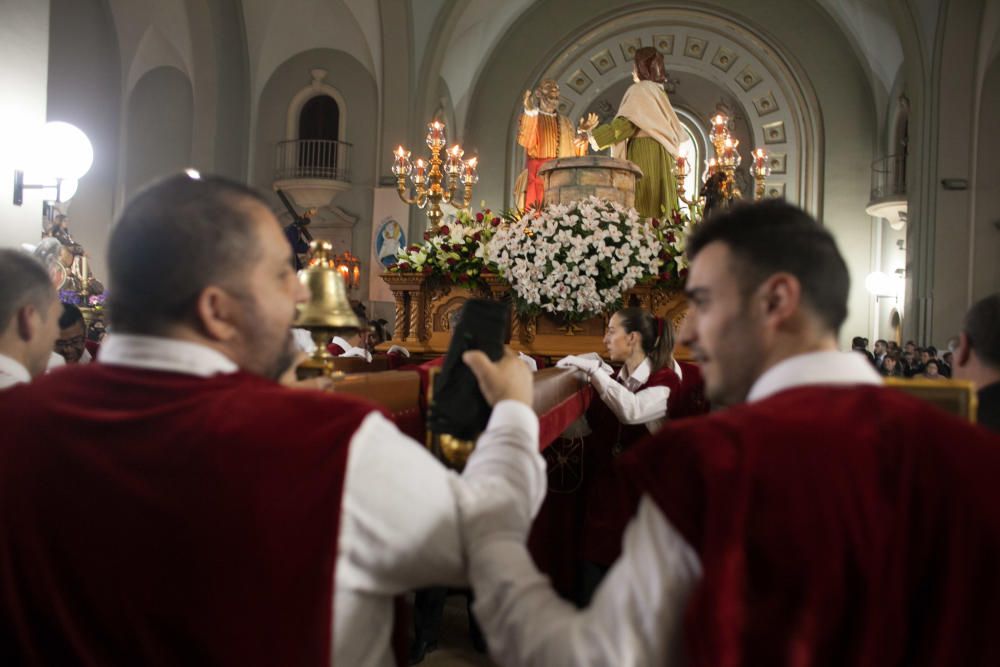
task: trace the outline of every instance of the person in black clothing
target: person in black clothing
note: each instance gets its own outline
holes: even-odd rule
[[[959,336],[959,343],[953,357],[954,363],[953,374],[956,379],[968,380],[975,384],[978,392],[978,423],[990,429],[1000,433],[1000,293],[994,293],[973,305],[966,315],[962,330]]]

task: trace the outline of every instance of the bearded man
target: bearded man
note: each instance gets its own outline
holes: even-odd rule
[[[515,187],[519,208],[524,209],[541,206],[544,200],[544,185],[538,174],[538,170],[545,162],[556,158],[580,156],[587,154],[587,141],[585,133],[598,124],[596,116],[581,121],[578,133],[574,131],[572,122],[565,116],[557,112],[560,99],[559,84],[553,79],[544,79],[533,93],[526,89],[523,98],[523,111],[520,121],[518,143],[525,148],[527,159],[525,169],[518,178]]]
[[[111,282],[109,310],[113,327],[97,363],[72,367],[5,391],[0,407],[4,436],[0,443],[0,664],[390,665],[393,597],[417,587],[465,583],[458,516],[471,523],[495,490],[514,484],[513,495],[539,503],[544,492],[544,463],[538,452],[538,424],[531,407],[531,373],[512,354],[493,365],[481,352],[468,358],[486,399],[496,407],[462,477],[448,471],[365,401],[316,391],[288,389],[274,382],[294,360],[290,326],[309,295],[293,269],[291,248],[266,201],[247,187],[216,178],[176,176],[145,190],[129,203],[112,232],[108,257]],[[500,451],[505,457],[502,469],[489,462]]]
[[[782,201],[770,200],[721,213],[700,223],[689,241],[688,311],[679,338],[699,361],[711,403],[728,407],[706,416],[673,421],[619,457],[634,485],[636,513],[624,536],[622,552],[585,610],[576,610],[556,596],[523,547],[530,507],[516,496],[489,521],[475,521],[466,533],[476,612],[497,662],[514,665],[731,665],[1000,665],[1000,579],[995,562],[1000,551],[1000,438],[882,384],[877,372],[860,354],[838,351],[837,336],[847,314],[848,271],[831,234],[806,213]]]

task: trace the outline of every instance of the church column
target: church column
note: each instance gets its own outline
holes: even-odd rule
[[[2,6],[2,20],[0,26],[0,146],[15,146],[27,132],[46,122],[50,0],[5,0]],[[40,233],[42,192],[37,190],[25,190],[24,203],[21,207],[12,205],[14,169],[20,166],[8,147],[0,153],[0,247],[18,246],[22,243],[37,243]]]
[[[941,346],[958,331],[964,314],[972,300],[971,285],[975,267],[972,231],[974,191],[973,175],[978,153],[976,129],[977,84],[983,74],[977,65],[977,60],[984,6],[983,0],[958,0],[944,5],[937,18],[935,35],[911,38],[907,55],[909,75],[916,85],[911,88],[920,98],[911,120],[911,150],[906,171],[913,176],[908,185],[907,273],[908,277],[904,338]],[[934,45],[929,54],[920,44]]]

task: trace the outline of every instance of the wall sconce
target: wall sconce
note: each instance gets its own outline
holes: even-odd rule
[[[15,170],[14,175],[13,204],[20,207],[23,203],[23,190],[28,189],[52,189],[56,191],[54,201],[63,202],[72,197],[77,188],[77,180],[87,173],[92,165],[94,155],[91,143],[85,134],[78,128],[66,122],[50,122],[44,126],[36,139],[29,144],[29,154],[25,156],[25,170]],[[38,178],[44,182],[28,184],[24,182],[26,170],[34,178]]]
[[[898,290],[892,278],[886,273],[880,271],[869,273],[866,277],[864,283],[867,291],[878,300],[882,298],[898,299]]]

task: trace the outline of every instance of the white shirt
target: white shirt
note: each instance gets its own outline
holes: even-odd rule
[[[676,665],[681,647],[679,639],[686,602],[703,573],[697,554],[666,518],[652,499],[644,495],[623,539],[623,550],[587,609],[579,611],[556,596],[547,579],[538,572],[524,546],[525,526],[519,540],[509,538],[509,528],[503,536],[489,535],[470,542],[470,578],[476,594],[475,613],[486,634],[492,654],[500,664],[525,666]],[[882,380],[866,359],[854,353],[818,352],[793,357],[774,366],[759,377],[748,394],[748,402],[760,400],[785,389],[804,385],[881,384]]]
[[[536,512],[545,494],[545,465],[538,448],[538,420],[530,407],[514,401],[502,401],[495,406],[490,421],[461,476],[443,467],[423,446],[409,438],[378,413],[368,415],[351,438],[342,502],[335,579],[332,663],[359,667],[393,665],[390,642],[394,596],[416,588],[432,585],[462,585],[466,582],[461,527],[479,524],[481,515],[494,511],[495,498],[517,497]],[[238,371],[236,364],[215,350],[193,343],[152,337],[111,334],[101,349],[100,363],[207,376]]]
[[[369,351],[361,347],[353,346],[346,340],[339,336],[334,336],[331,341],[331,343],[338,346],[345,351],[339,357],[354,357],[365,358],[369,363],[372,361],[372,357]]]
[[[0,390],[8,387],[23,383],[28,383],[32,380],[30,374],[26,367],[18,361],[6,355],[0,354]]]
[[[613,379],[607,373],[600,369],[591,374],[591,381],[597,390],[602,401],[607,405],[623,424],[645,424],[650,433],[656,432],[666,421],[667,413],[667,403],[670,393],[670,388],[662,386],[650,387],[639,390],[649,379],[651,372],[651,363],[647,356],[630,375],[627,365],[623,365],[617,376],[620,382]],[[679,365],[674,359],[672,368],[679,378],[683,376]]]

